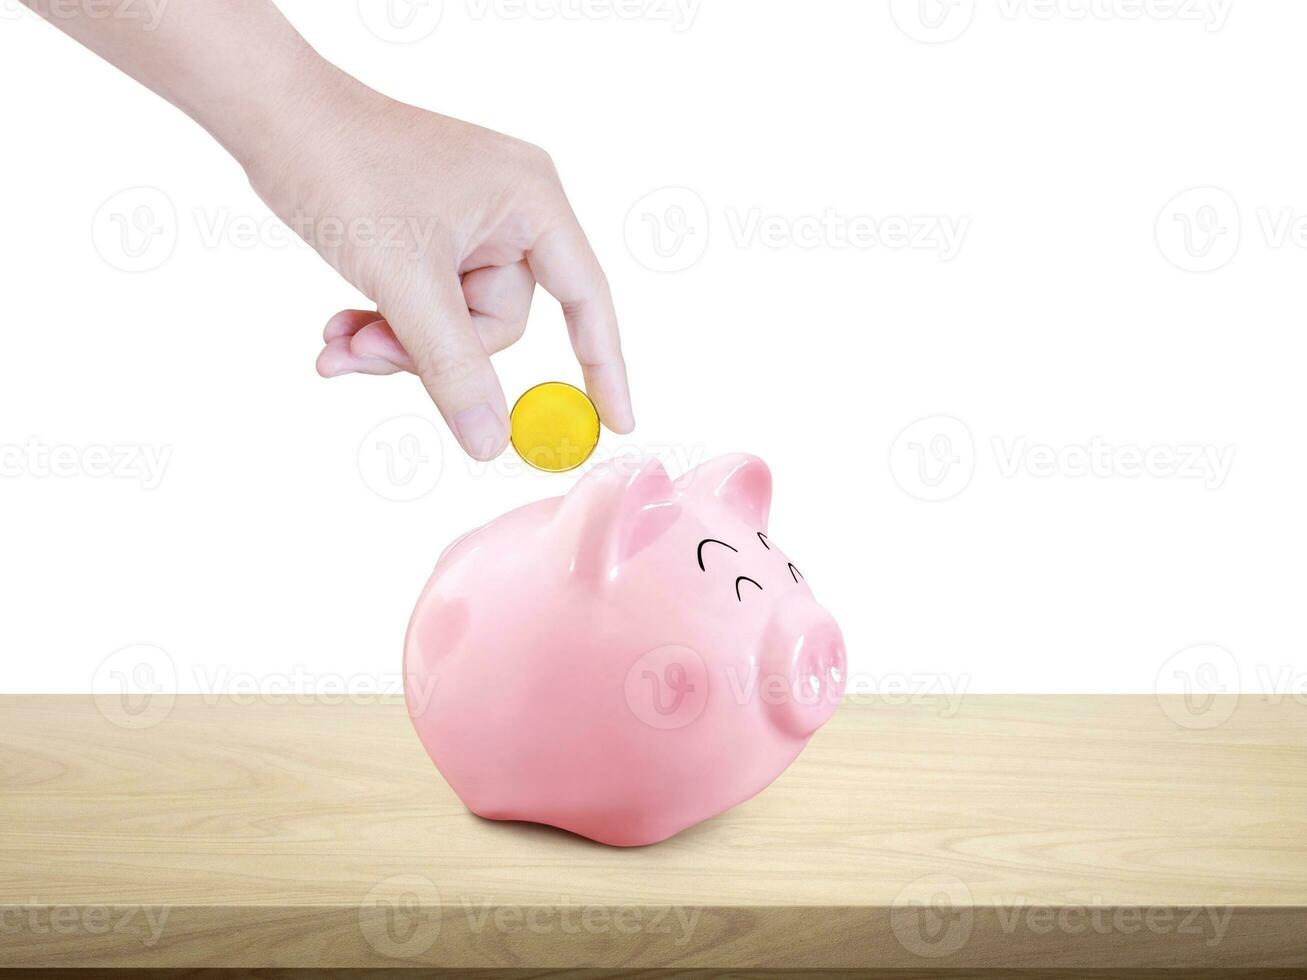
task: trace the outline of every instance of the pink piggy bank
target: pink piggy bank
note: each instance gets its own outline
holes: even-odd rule
[[[460,538],[442,554],[412,616],[405,644],[405,690],[409,713],[433,762],[470,810],[484,818],[547,823],[607,844],[629,846],[658,842],[758,794],[788,766],[843,699],[846,669],[844,642],[834,619],[815,601],[801,571],[766,534],[772,481],[762,460],[738,454],[711,460],[674,483],[655,459],[617,460],[595,467],[566,495],[519,508]]]

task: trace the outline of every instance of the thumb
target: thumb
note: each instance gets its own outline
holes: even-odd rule
[[[413,361],[414,369],[465,452],[479,460],[491,460],[503,450],[508,438],[507,409],[503,390],[470,316],[458,278],[450,273],[428,283],[424,288],[410,289],[385,307],[383,314]]]

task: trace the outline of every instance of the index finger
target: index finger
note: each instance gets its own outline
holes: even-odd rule
[[[635,427],[625,363],[622,355],[616,314],[607,280],[582,230],[574,219],[540,236],[526,257],[535,279],[561,304],[574,352],[581,366],[586,388],[606,426],[616,433],[628,433]]]

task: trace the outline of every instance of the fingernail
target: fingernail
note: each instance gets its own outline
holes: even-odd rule
[[[628,402],[613,399],[608,402],[606,414],[603,420],[606,426],[612,431],[619,434],[626,434],[632,432],[635,426],[635,421],[632,410]]]
[[[479,460],[488,460],[494,458],[502,448],[506,438],[505,427],[499,416],[488,404],[484,403],[457,413],[453,421],[455,433],[460,443],[468,454]]]
[[[623,434],[631,432],[636,425],[630,402],[630,395],[624,364],[617,363],[585,367],[583,371],[587,391],[593,393],[595,403],[600,406],[603,423],[613,432]]]

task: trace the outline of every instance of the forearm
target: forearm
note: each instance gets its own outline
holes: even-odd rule
[[[318,57],[269,0],[139,0],[127,6],[104,0],[22,0],[56,26],[190,115],[238,159],[261,198],[373,304],[374,309],[345,311],[328,324],[318,368],[325,375],[411,371],[418,375],[466,451],[480,459],[493,458],[508,441],[508,408],[489,356],[521,337],[537,282],[560,302],[583,376],[605,424],[624,433],[634,426],[612,299],[603,271],[570,207],[552,163],[542,150],[510,137],[388,99]]]
[[[132,16],[113,14],[113,6],[72,0],[22,0],[27,6],[76,40],[175,105],[209,131],[247,170],[270,149],[295,146],[301,130],[320,118],[324,109],[363,87],[317,55],[270,0],[146,0],[131,7]]]

